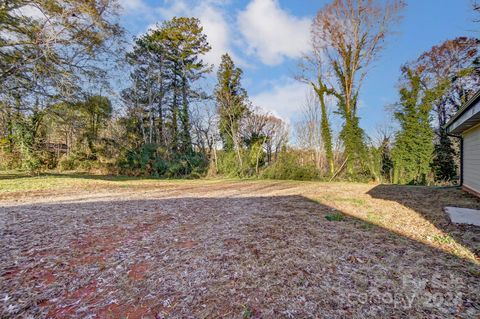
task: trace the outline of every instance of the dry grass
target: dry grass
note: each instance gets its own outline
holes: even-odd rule
[[[214,180],[206,181],[167,181],[56,176],[32,178],[13,176],[9,179],[0,179],[0,317],[5,318],[217,318],[343,318],[347,317],[366,318],[377,317],[394,318],[477,318],[480,314],[480,271],[479,254],[480,228],[452,226],[442,210],[445,205],[480,207],[479,201],[454,189],[333,183]]]

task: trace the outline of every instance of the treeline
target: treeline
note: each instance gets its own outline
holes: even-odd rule
[[[403,1],[351,1],[335,0],[321,8],[311,24],[311,48],[298,65],[297,79],[307,84],[312,92],[305,103],[304,118],[291,129],[286,123],[252,104],[242,84],[242,71],[226,53],[218,66],[209,65],[202,59],[211,49],[198,18],[177,17],[159,24],[134,40],[133,46],[126,52],[123,31],[115,21],[118,8],[114,0],[54,2],[14,0],[1,5],[0,26],[0,169],[22,169],[33,173],[53,169],[174,178],[213,175],[286,179],[325,179],[371,180],[400,183],[454,182],[458,174],[458,142],[447,135],[442,126],[480,86],[479,39],[462,37],[446,41],[404,65],[399,83],[399,101],[391,106],[398,129],[384,127],[373,141],[360,126],[358,109],[363,81],[382,50],[386,39],[399,21],[404,5]],[[338,132],[332,128],[333,116],[342,124]],[[117,77],[129,78],[117,84]]]

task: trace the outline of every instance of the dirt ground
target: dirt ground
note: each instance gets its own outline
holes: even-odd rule
[[[437,188],[335,183],[256,181],[186,181],[170,182],[95,181],[64,187],[28,190],[29,180],[21,190],[0,189],[0,318],[374,318],[478,318],[480,314],[480,228],[451,225],[442,209],[445,205],[480,208],[480,201],[453,188]]]

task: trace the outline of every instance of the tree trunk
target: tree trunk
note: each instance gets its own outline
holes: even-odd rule
[[[188,96],[188,83],[185,75],[182,79],[182,114],[181,118],[182,126],[182,148],[184,152],[188,153],[192,151],[191,139],[190,132],[189,113]]]
[[[319,78],[318,85],[319,86],[313,85],[314,89],[317,94],[320,103],[321,111],[321,136],[322,138],[327,160],[329,167],[329,172],[332,177],[335,172],[334,159],[333,150],[332,135],[327,113],[325,100],[325,96],[328,92],[327,88]]]

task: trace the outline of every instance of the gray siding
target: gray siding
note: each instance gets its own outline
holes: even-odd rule
[[[464,181],[464,185],[470,188],[475,191],[480,193],[480,125],[471,129],[464,133],[463,137],[464,141],[463,167]]]

